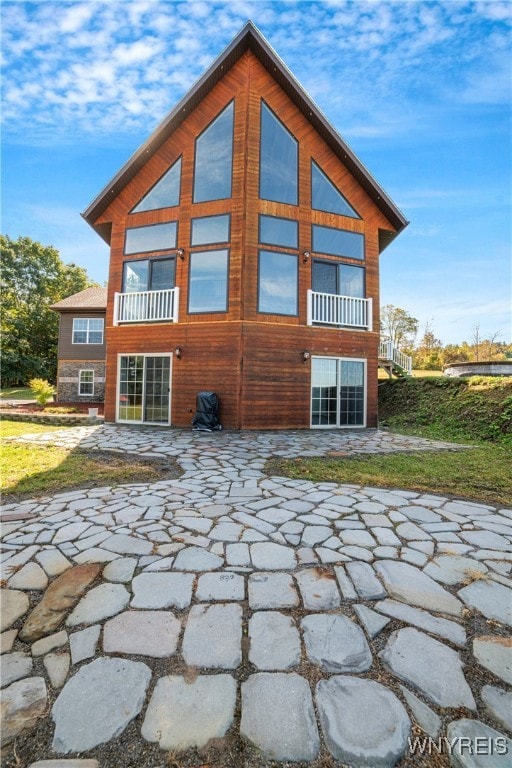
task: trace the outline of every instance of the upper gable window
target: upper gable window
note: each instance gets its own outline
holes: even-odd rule
[[[141,259],[133,261],[125,261],[123,267],[123,274],[122,293],[136,293],[140,292],[166,290],[174,288],[175,282],[175,257],[162,259]]]
[[[232,101],[205,130],[196,140],[195,155],[194,180],[193,202],[195,203],[230,198],[232,193],[233,136],[233,125],[234,105]]]
[[[222,214],[222,215],[197,218],[192,219],[191,234],[191,245],[194,246],[228,242],[230,239],[230,214]]]
[[[262,199],[294,205],[298,205],[298,142],[273,113],[263,101],[261,107],[260,181],[259,197]]]
[[[176,248],[177,234],[177,222],[169,222],[165,223],[141,227],[130,228],[126,229],[125,254],[129,254],[168,250]]]
[[[189,304],[188,309],[189,313],[216,312],[227,312],[228,296],[229,254],[228,249],[196,252],[190,253],[189,296]]]
[[[324,261],[314,260],[312,271],[312,289],[316,292],[361,298],[365,298],[365,269],[362,267],[330,261]]]
[[[311,164],[312,194],[312,208],[324,212],[333,213],[355,218],[360,218],[356,211],[352,208],[344,197],[313,160]]]
[[[259,215],[259,226],[260,230],[259,237],[259,242],[268,245],[274,245],[294,249],[298,249],[298,221],[264,215]]]
[[[178,206],[180,198],[181,172],[181,158],[179,158],[133,209],[131,212],[135,213],[165,208]]]
[[[259,256],[258,293],[258,312],[265,313],[296,316],[298,312],[298,255],[273,251],[260,250]]]
[[[317,253],[322,253],[337,256],[341,256],[354,259],[364,260],[364,236],[361,234],[324,226],[317,225],[313,225],[312,230],[313,251]]]

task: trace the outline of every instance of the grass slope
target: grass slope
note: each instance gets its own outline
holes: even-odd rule
[[[395,431],[414,430],[414,433],[430,437],[464,442],[489,441],[512,445],[512,377],[486,377],[477,376],[466,378],[426,378],[389,381],[379,384],[379,421]]]
[[[405,489],[462,498],[495,506],[512,508],[512,378],[473,377],[469,379],[449,379],[444,377],[387,381],[379,385],[379,409],[381,426],[386,425],[391,431],[468,444],[475,447],[458,451],[404,453],[348,458],[338,457],[270,461],[266,468],[270,473],[319,482],[323,481]]]

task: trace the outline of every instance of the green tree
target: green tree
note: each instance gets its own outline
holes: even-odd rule
[[[74,264],[64,264],[57,250],[51,246],[45,246],[24,236],[15,240],[0,234],[1,290],[2,378],[4,386],[22,385],[34,378],[43,378],[55,381],[57,360],[58,314],[50,309],[51,305],[93,284],[88,277],[85,269]]]
[[[419,323],[417,319],[413,317],[404,309],[389,304],[382,307],[380,320],[382,337],[392,342],[394,346],[406,351],[413,346]]]
[[[418,369],[435,370],[441,370],[443,363],[443,346],[441,340],[435,337],[431,324],[428,321],[425,326],[425,329],[422,337],[413,353],[413,367]]]

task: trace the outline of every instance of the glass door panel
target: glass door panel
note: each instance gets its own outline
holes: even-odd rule
[[[365,426],[365,361],[355,361],[338,358],[312,358],[312,395],[311,426],[330,427]]]
[[[118,421],[168,424],[170,413],[170,357],[163,356],[126,355],[120,357],[119,370],[118,399]]]
[[[339,393],[340,411],[340,426],[364,426],[364,363],[362,362],[340,360],[340,389]]]
[[[118,401],[118,419],[121,421],[136,421],[141,422],[143,418],[143,410],[142,406],[143,398],[144,370],[144,356],[122,356],[120,359]]]
[[[328,358],[320,359],[312,359],[312,426],[337,426],[337,360]]]
[[[145,386],[144,409],[144,421],[154,423],[169,423],[169,417],[170,369],[170,357],[146,357],[145,362]]]

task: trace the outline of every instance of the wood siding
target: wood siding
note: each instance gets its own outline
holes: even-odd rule
[[[106,419],[115,419],[117,363],[119,354],[162,353],[182,348],[182,358],[173,360],[172,385],[172,424],[188,426],[195,410],[195,395],[202,390],[214,390],[220,396],[222,425],[229,428],[309,428],[311,364],[302,362],[302,351],[307,350],[313,355],[362,358],[367,360],[367,426],[377,425],[377,357],[379,318],[378,231],[395,229],[251,51],[246,52],[120,193],[96,222],[100,224],[112,223],[108,305],[106,324],[107,356]],[[176,284],[180,289],[179,321],[175,325],[166,323],[113,326],[114,293],[121,291],[125,227],[178,220],[177,246],[185,250],[185,259],[176,262]],[[365,235],[366,296],[373,298],[373,332],[307,326],[307,290],[311,289],[312,250],[311,224],[337,227]],[[258,313],[258,214],[266,214],[295,219],[299,222],[299,251],[298,316],[292,317]],[[231,213],[228,311],[214,314],[187,314],[189,279],[191,217]],[[262,98],[299,142],[299,206],[259,200],[259,159],[260,113]],[[234,100],[234,154],[232,199],[192,204],[195,139],[230,101]],[[182,159],[181,199],[178,207],[131,214],[131,210],[180,155]],[[358,219],[311,210],[311,163],[313,158],[362,218]],[[303,264],[302,251],[311,251],[309,262]],[[346,261],[361,266],[361,261]]]

